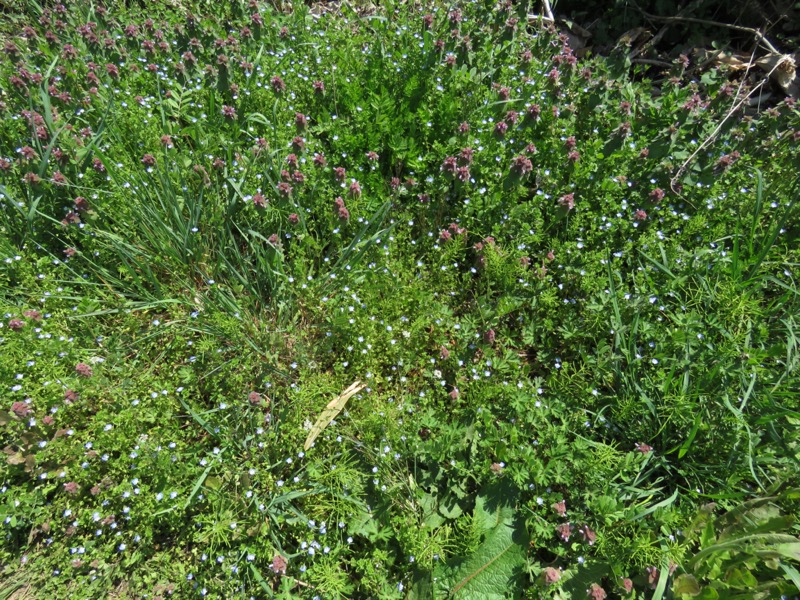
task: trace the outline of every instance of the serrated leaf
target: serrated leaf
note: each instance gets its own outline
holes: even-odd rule
[[[486,501],[476,504],[475,517],[485,524],[495,521],[496,525],[489,530],[482,545],[474,554],[467,558],[450,562],[447,566],[436,572],[437,590],[446,597],[464,600],[497,600],[505,598],[517,598],[521,595],[520,579],[523,573],[522,569],[526,562],[527,538],[523,523],[517,518],[513,509],[504,505],[491,512],[486,510]]]

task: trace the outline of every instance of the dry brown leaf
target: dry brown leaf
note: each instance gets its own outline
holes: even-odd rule
[[[764,71],[770,74],[771,79],[777,83],[783,90],[787,94],[791,96],[797,96],[800,91],[800,82],[798,79],[796,70],[797,62],[794,56],[787,54],[783,55],[775,53],[770,53],[755,62]]]
[[[366,387],[366,385],[356,381],[343,392],[328,404],[325,409],[321,412],[317,420],[312,427],[306,440],[304,446],[304,450],[308,450],[320,434],[343,409],[349,399],[354,395]]]
[[[643,43],[653,35],[644,27],[636,27],[627,31],[620,36],[616,42],[616,46],[627,46],[629,47],[637,43]]]
[[[721,51],[716,53],[716,54],[712,59],[711,65],[715,66],[724,65],[728,66],[732,70],[736,71],[740,70],[744,70],[752,66],[747,60],[743,60],[736,56]]]

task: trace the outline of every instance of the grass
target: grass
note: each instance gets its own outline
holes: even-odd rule
[[[335,14],[236,2],[223,8],[131,7],[106,11],[88,2],[48,8],[32,3],[16,17],[31,27],[8,34],[0,80],[0,380],[4,388],[0,424],[5,460],[0,468],[0,596],[62,597],[379,598],[790,597],[798,594],[798,446],[800,419],[798,364],[798,112],[793,98],[725,122],[709,147],[681,168],[737,102],[724,71],[707,71],[694,81],[679,61],[668,73],[593,56],[577,59],[558,34],[527,20],[524,6],[476,2],[418,8],[394,3],[363,13],[343,4]],[[326,406],[358,382],[365,386],[330,410]]]

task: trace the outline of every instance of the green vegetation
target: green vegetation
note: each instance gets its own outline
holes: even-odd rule
[[[800,594],[800,532],[792,516],[800,507],[800,319],[797,281],[800,112],[791,97],[762,112],[731,111],[748,92],[721,70],[688,76],[681,61],[658,82],[615,59],[575,56],[563,36],[526,18],[526,4],[472,2],[428,9],[389,3],[379,12],[284,10],[256,2],[198,3],[192,12],[168,6],[107,10],[90,2],[28,8],[22,26],[7,37],[0,72],[0,439],[5,458],[0,466],[0,598],[703,598],[781,598]]]

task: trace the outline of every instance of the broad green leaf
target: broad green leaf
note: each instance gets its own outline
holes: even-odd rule
[[[521,593],[520,580],[523,573],[522,569],[525,563],[528,542],[523,523],[517,518],[513,509],[507,506],[499,507],[493,515],[496,525],[489,530],[483,543],[477,551],[470,557],[452,562],[436,573],[437,577],[437,590],[444,596],[449,598],[483,600],[497,600],[505,598],[519,598]],[[490,513],[485,512],[485,502],[483,508],[476,507],[475,516],[485,524],[489,522]]]
[[[673,584],[672,590],[675,595],[678,596],[686,595],[694,597],[700,594],[700,587],[695,577],[690,574],[682,574],[676,578]]]
[[[725,582],[730,586],[737,589],[751,589],[758,585],[758,581],[748,569],[744,568],[732,568],[725,574]]]
[[[703,588],[701,592],[695,598],[695,600],[718,600],[719,596],[718,592],[713,588],[707,586]]]

